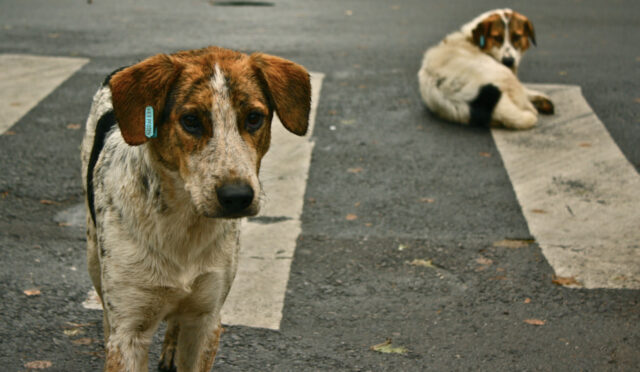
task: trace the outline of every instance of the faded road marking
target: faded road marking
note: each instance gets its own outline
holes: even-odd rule
[[[288,279],[297,239],[301,231],[301,217],[312,150],[315,143],[311,140],[320,93],[323,74],[311,73],[312,91],[312,103],[308,133],[304,138],[293,135],[274,117],[272,125],[272,142],[269,151],[263,161],[260,172],[266,200],[259,217],[252,222],[244,219],[241,232],[241,247],[238,272],[222,311],[222,323],[279,330]]]
[[[0,134],[4,133],[24,115],[35,106],[58,86],[88,62],[88,59],[80,58],[54,57],[10,54],[0,54]]]
[[[573,277],[586,288],[640,288],[640,176],[618,148],[601,122],[583,97],[579,86],[537,85],[531,87],[548,93],[556,105],[556,115],[542,117],[539,126],[527,131],[491,130],[500,153],[531,231],[558,277]]]

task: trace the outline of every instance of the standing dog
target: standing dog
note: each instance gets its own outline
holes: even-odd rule
[[[530,42],[535,45],[535,33],[532,23],[523,15],[508,9],[497,9],[482,14],[463,26],[460,30],[449,35],[440,43],[426,51],[418,76],[421,95],[428,108],[433,112],[445,119],[466,124],[481,125],[496,124],[515,129],[526,129],[536,125],[538,112],[545,114],[553,114],[554,106],[547,96],[540,92],[529,90],[521,84],[516,75],[522,55],[530,46]]]
[[[209,371],[213,363],[220,336],[220,311],[236,273],[239,235],[239,217],[256,215],[260,207],[261,186],[258,177],[261,160],[269,148],[271,120],[275,111],[287,129],[298,136],[307,131],[311,90],[308,72],[298,64],[276,57],[259,53],[248,55],[225,49],[211,47],[168,55],[160,54],[112,73],[95,95],[82,146],[82,168],[87,210],[88,265],[91,279],[103,303],[107,371],[147,371],[149,345],[159,322],[168,321],[159,371]]]

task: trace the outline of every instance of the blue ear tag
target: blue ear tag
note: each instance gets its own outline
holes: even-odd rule
[[[154,125],[154,112],[153,107],[149,106],[147,106],[145,110],[145,136],[148,138],[156,138],[157,136],[157,129]]]
[[[482,48],[484,48],[485,44],[485,39],[484,35],[481,35],[479,41],[479,46]]]

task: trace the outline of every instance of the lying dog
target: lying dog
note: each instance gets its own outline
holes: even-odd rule
[[[482,14],[462,27],[461,30],[448,35],[442,42],[426,51],[418,76],[421,95],[426,105],[431,111],[447,120],[474,125],[502,125],[508,128],[519,129],[526,129],[536,125],[538,112],[551,115],[554,111],[554,105],[545,94],[527,89],[521,84],[516,75],[522,55],[530,46],[530,42],[535,45],[535,33],[532,23],[523,15],[508,9],[497,9]]]
[[[239,235],[239,217],[256,215],[260,207],[261,186],[258,177],[261,160],[269,148],[271,120],[275,111],[287,129],[297,135],[304,135],[307,130],[311,96],[309,74],[303,67],[278,57],[257,53],[250,56],[226,49],[210,47],[205,49],[158,55],[112,73],[95,95],[82,146],[82,170],[87,212],[88,265],[91,279],[103,303],[106,356],[105,371],[147,371],[148,350],[153,334],[162,320],[168,321],[159,370],[164,371],[209,371],[213,363],[220,336],[220,311],[236,273]]]

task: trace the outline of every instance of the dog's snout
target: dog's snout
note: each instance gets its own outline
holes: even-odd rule
[[[241,213],[251,205],[254,197],[254,191],[248,184],[227,184],[216,189],[218,200],[226,215],[233,215]]]
[[[507,67],[511,68],[514,66],[515,60],[513,57],[505,57],[503,58],[502,59],[502,64],[506,66]]]

